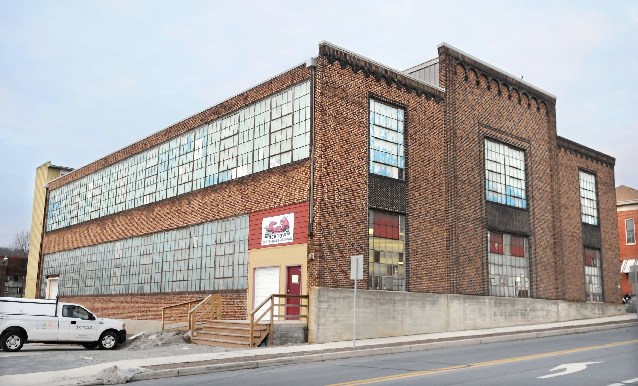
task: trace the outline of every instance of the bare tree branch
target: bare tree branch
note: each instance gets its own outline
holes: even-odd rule
[[[28,256],[29,248],[29,242],[30,236],[28,231],[21,231],[16,235],[12,248],[21,256]]]

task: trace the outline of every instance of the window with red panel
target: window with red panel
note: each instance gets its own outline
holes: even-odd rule
[[[499,233],[489,232],[490,238],[490,253],[500,254],[504,254],[503,239],[503,234]]]
[[[515,236],[511,236],[511,255],[514,256],[521,257],[525,257],[525,251],[524,238]]]
[[[400,216],[386,213],[376,212],[375,211],[373,221],[373,236],[383,238],[394,239],[399,240],[399,217]]]
[[[584,250],[585,266],[597,267],[600,265],[599,262],[600,255],[599,254],[599,250],[586,248]]]

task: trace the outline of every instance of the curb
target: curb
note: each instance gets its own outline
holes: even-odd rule
[[[261,359],[257,356],[251,356],[243,360],[239,357],[236,362],[189,366],[178,368],[155,370],[148,370],[133,376],[129,381],[138,381],[183,376],[198,375],[226,371],[263,368],[286,365],[341,359],[408,352],[413,352],[444,348],[531,339],[597,331],[627,327],[638,326],[638,320],[625,321],[578,327],[571,327],[533,331],[517,332],[503,334],[478,336],[451,340],[411,342],[404,344],[394,344],[356,349],[345,349],[337,351],[315,352],[305,354],[302,350],[295,356],[288,356],[276,358],[265,358]]]

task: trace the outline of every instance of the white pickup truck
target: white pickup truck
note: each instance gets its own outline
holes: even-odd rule
[[[25,342],[54,343],[76,343],[81,344],[88,349],[99,347],[103,349],[113,349],[126,340],[125,324],[121,321],[97,317],[85,308],[76,304],[58,302],[57,300],[43,300],[0,297],[0,346],[5,351],[19,351]]]

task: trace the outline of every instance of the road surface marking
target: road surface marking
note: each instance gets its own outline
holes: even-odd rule
[[[606,344],[558,351],[503,359],[448,367],[430,370],[418,371],[389,376],[366,379],[334,384],[328,386],[347,386],[364,385],[388,381],[398,380],[453,371],[460,369],[473,368],[496,365],[516,362],[565,354],[620,346],[634,343],[638,343],[638,339],[635,340],[625,341]]]
[[[566,375],[585,370],[589,364],[593,364],[602,363],[604,362],[585,362],[581,363],[574,363],[562,364],[551,369],[550,372],[553,372],[559,370],[564,370],[564,371],[538,377],[539,379],[543,379]]]
[[[628,384],[638,383],[638,378],[636,378],[632,379],[623,381],[620,383],[616,383],[608,385],[606,386],[625,386]]]

